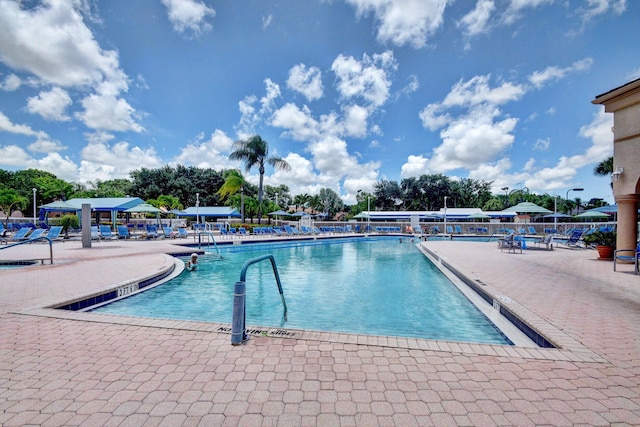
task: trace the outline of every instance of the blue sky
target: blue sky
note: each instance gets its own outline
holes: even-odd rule
[[[177,164],[223,169],[241,166],[228,160],[232,142],[257,133],[270,143],[270,154],[285,158],[294,169],[289,173],[267,169],[265,184],[289,186],[292,194],[316,194],[321,187],[333,188],[348,203],[354,203],[357,190],[372,191],[375,182],[436,173],[492,181],[497,194],[502,186],[565,196],[568,188],[585,187],[584,193],[571,192],[570,197],[601,198],[613,203],[609,180],[593,176],[593,166],[612,154],[612,116],[590,102],[598,95],[640,77],[640,2],[621,0],[359,0],[305,1],[97,0],[0,1],[0,168],[7,170],[34,168],[50,171],[64,180],[82,182],[128,177],[131,170]],[[257,184],[257,170],[248,175]]]

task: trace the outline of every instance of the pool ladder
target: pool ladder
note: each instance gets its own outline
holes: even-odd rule
[[[222,258],[219,248],[218,248],[214,237],[212,233],[208,232],[204,231],[206,232],[198,232],[197,237],[198,235],[198,249],[202,249],[203,244],[207,243],[206,244],[209,249],[212,241],[217,254],[219,258]],[[206,242],[203,241],[203,237],[207,238],[206,239]]]
[[[232,325],[231,344],[235,346],[239,345],[247,340],[246,329],[246,271],[250,265],[266,260],[270,260],[283,305],[284,310],[283,319],[287,322],[287,308],[279,275],[275,260],[272,255],[265,255],[246,261],[243,265],[240,276],[240,280],[234,284],[234,293],[233,310]]]
[[[29,244],[33,243],[37,241],[46,241],[49,245],[49,258],[50,264],[53,264],[53,244],[52,239],[46,236],[42,236],[34,239],[29,239],[6,245],[7,246],[0,247],[0,250],[6,249],[25,244]],[[36,258],[41,261],[41,264],[45,264],[44,263],[45,258]]]

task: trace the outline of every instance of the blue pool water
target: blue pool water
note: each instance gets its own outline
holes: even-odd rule
[[[288,320],[284,321],[282,304],[270,262],[266,261],[249,266],[246,277],[247,303],[246,322],[248,326],[279,327],[311,330],[505,344],[512,344],[416,247],[414,241],[396,238],[359,239],[275,244],[254,244],[220,248],[223,260],[207,255],[200,257],[200,268],[194,272],[185,271],[175,279],[147,291],[96,309],[97,312],[125,315],[231,323],[233,302],[233,284],[240,279],[240,271],[246,260],[270,253],[276,261],[288,309]]]

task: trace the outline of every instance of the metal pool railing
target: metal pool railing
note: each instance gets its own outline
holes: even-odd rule
[[[37,238],[28,240],[20,241],[16,243],[9,244],[5,246],[0,247],[0,250],[8,249],[14,247],[19,246],[25,244],[29,244],[39,240],[44,240],[48,241],[49,247],[49,256],[50,264],[53,264],[53,252],[52,248],[53,246],[53,242],[50,238],[45,236],[42,236]],[[44,258],[38,258],[43,265],[44,263]]]
[[[271,255],[266,255],[246,261],[241,269],[240,280],[234,284],[234,290],[233,311],[232,324],[231,345],[239,345],[247,339],[246,332],[246,272],[249,266],[258,262],[269,259],[271,263],[274,273],[278,289],[280,294],[284,309],[284,320],[287,321],[287,308],[279,275],[274,257]]]

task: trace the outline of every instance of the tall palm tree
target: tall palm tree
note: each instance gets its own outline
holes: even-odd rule
[[[239,170],[234,169],[230,169],[223,172],[223,177],[225,178],[225,182],[217,192],[223,199],[230,195],[237,193],[239,191],[241,191],[241,220],[243,224],[245,218],[244,213],[244,189],[246,182],[243,176]]]
[[[605,177],[609,176],[613,173],[614,169],[614,160],[612,155],[606,159],[602,161],[595,166],[593,171],[594,175],[599,176]],[[613,189],[613,182],[611,182],[610,185]]]
[[[229,156],[231,160],[238,160],[244,162],[245,170],[248,173],[253,166],[258,166],[260,176],[258,194],[258,224],[260,224],[262,214],[263,182],[265,170],[265,163],[277,169],[285,171],[290,171],[291,167],[284,159],[277,157],[268,157],[269,148],[267,141],[263,140],[258,134],[245,140],[239,140],[234,143],[234,150]]]

